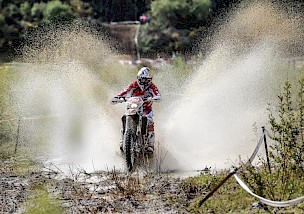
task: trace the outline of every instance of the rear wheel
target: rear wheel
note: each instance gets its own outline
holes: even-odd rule
[[[129,172],[131,172],[134,168],[136,160],[136,152],[134,148],[134,143],[132,130],[127,130],[125,134],[125,155],[127,167]]]

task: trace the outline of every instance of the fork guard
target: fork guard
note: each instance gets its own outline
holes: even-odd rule
[[[144,116],[142,116],[142,120],[141,131],[142,135],[146,135],[147,134],[148,120],[147,116],[142,115]],[[123,115],[121,119],[122,121],[123,133],[122,131],[123,135],[125,133],[126,123],[126,115]],[[140,115],[135,114],[137,115],[132,116],[136,121],[138,124],[139,116]]]

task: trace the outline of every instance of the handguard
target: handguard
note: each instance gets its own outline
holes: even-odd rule
[[[160,100],[160,96],[154,96],[152,97],[148,97],[144,99],[143,98],[144,102],[155,102],[153,101],[159,102]]]
[[[110,103],[113,105],[115,105],[115,104],[124,102],[124,99],[121,99],[124,97],[116,97],[112,98],[112,99]]]

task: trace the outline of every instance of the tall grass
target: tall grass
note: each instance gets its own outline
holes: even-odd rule
[[[14,122],[8,120],[11,119],[14,115],[14,110],[12,96],[11,86],[12,82],[16,79],[15,72],[6,65],[0,65],[0,146],[4,143],[11,142],[14,138],[13,134],[13,130],[15,126]]]

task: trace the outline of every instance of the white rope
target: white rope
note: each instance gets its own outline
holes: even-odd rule
[[[298,198],[286,201],[273,201],[262,197],[252,192],[249,188],[237,175],[238,174],[234,174],[234,176],[236,180],[244,190],[248,192],[250,194],[259,199],[262,203],[275,207],[285,207],[294,205],[303,201],[304,201],[304,196],[302,196]]]
[[[287,201],[273,201],[262,197],[252,192],[246,184],[238,177],[237,172],[239,170],[236,170],[234,176],[236,180],[245,191],[257,198],[263,203],[274,207],[285,207],[294,205],[303,201],[304,201],[304,196],[302,196],[296,199],[294,199]],[[248,160],[246,164],[251,164],[254,159],[255,158],[264,139],[265,133],[263,133],[260,138],[256,147],[253,153]]]
[[[263,143],[265,133],[263,133],[260,138],[256,147],[253,153],[248,160],[246,164],[251,164],[254,159],[256,156],[262,143]]]

